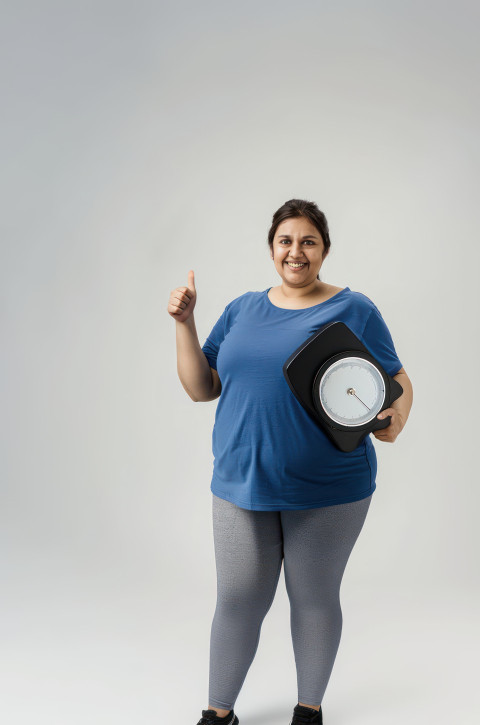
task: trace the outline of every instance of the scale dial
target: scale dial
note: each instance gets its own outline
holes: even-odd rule
[[[384,377],[379,369],[366,357],[357,354],[337,355],[325,362],[318,371],[314,381],[313,394],[315,405],[319,413],[331,423],[347,427],[354,427],[363,426],[373,420],[380,411],[384,403],[386,394]]]

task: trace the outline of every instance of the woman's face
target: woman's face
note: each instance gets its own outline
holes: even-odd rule
[[[288,218],[279,225],[274,236],[271,254],[277,271],[286,285],[303,287],[315,280],[325,258],[323,241],[320,232],[309,220],[304,217]],[[302,267],[296,268],[289,266],[288,262],[304,263]]]

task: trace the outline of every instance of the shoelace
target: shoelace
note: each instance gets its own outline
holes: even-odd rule
[[[292,719],[290,725],[307,725],[312,722],[312,714],[304,714],[296,710]],[[316,722],[321,722],[319,718]]]
[[[215,711],[211,710],[202,710],[202,717],[197,725],[217,725],[216,720],[216,715]],[[231,719],[226,721],[225,725],[232,725],[235,719],[235,715],[233,711],[232,713]]]

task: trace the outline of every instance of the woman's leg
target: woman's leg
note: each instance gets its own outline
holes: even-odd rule
[[[217,603],[211,629],[210,651],[209,706],[228,710],[232,709],[257,650],[262,622],[273,601],[282,565],[283,549],[280,511],[253,511],[241,508],[230,502],[213,495],[213,523],[215,554],[217,574]]]
[[[284,539],[284,569],[286,585],[291,607],[291,632],[297,672],[298,702],[305,705],[318,707],[322,701],[333,667],[340,641],[343,621],[340,599],[340,585],[347,562],[364,523],[371,500],[371,495],[361,500],[349,503],[303,510],[286,510],[280,512]]]

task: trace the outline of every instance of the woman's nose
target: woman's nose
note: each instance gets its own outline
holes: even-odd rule
[[[302,256],[302,251],[301,246],[298,242],[298,244],[293,243],[290,252],[291,256],[296,258]]]

